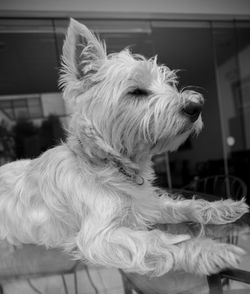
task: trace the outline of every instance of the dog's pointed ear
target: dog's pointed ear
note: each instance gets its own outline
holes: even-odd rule
[[[70,23],[64,43],[63,47],[62,62],[62,67],[60,81],[61,86],[66,89],[70,87],[74,87],[74,83],[82,83],[94,74],[105,60],[107,55],[106,50],[105,44],[98,40],[90,31],[86,26],[73,19],[70,19]]]

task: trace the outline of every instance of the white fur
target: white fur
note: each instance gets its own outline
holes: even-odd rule
[[[139,55],[133,55],[127,50],[107,56],[105,47],[85,26],[72,19],[63,50],[61,84],[64,89],[64,98],[74,109],[68,132],[67,142],[49,150],[34,160],[22,160],[0,167],[0,237],[11,243],[30,243],[62,248],[77,258],[86,260],[93,263],[156,276],[162,275],[170,270],[184,270],[200,274],[214,273],[225,267],[236,266],[243,251],[238,247],[200,238],[191,239],[189,235],[171,235],[156,229],[148,230],[154,223],[174,223],[191,221],[203,224],[211,223],[222,224],[235,221],[249,210],[244,201],[234,202],[229,200],[210,203],[202,200],[173,198],[166,193],[160,197],[158,191],[152,185],[154,175],[151,165],[152,155],[165,151],[175,151],[187,138],[190,134],[200,132],[202,125],[201,116],[193,123],[181,113],[181,109],[190,101],[203,101],[201,95],[193,91],[178,92],[176,73],[165,66],[157,64],[156,57],[148,60]],[[138,96],[132,92],[139,88],[146,92]]]

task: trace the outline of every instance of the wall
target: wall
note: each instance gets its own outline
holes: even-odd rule
[[[30,13],[35,15],[38,11],[40,15],[44,12],[48,12],[53,15],[54,12],[59,13],[63,13],[64,16],[68,16],[74,13],[80,15],[87,12],[102,13],[129,13],[127,16],[129,17],[131,13],[158,14],[182,14],[186,15],[188,14],[209,15],[213,17],[216,15],[230,15],[236,17],[250,15],[250,0],[211,0],[207,1],[195,0],[128,0],[107,0],[103,1],[97,0],[42,0],[0,0],[0,15],[10,15],[21,14],[26,15]]]

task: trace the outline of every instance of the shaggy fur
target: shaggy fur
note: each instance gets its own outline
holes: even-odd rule
[[[64,98],[72,107],[73,111],[66,143],[49,150],[34,160],[21,160],[4,165],[0,169],[0,237],[13,244],[30,243],[62,248],[79,259],[84,259],[95,264],[110,266],[153,276],[159,276],[171,270],[183,270],[199,274],[208,274],[216,272],[223,268],[236,266],[244,250],[229,244],[222,244],[209,239],[193,238],[184,234],[177,235],[164,233],[156,229],[147,230],[155,223],[176,223],[190,221],[202,224],[224,224],[235,221],[249,210],[244,201],[235,202],[228,200],[210,203],[203,200],[173,198],[166,193],[160,196],[158,191],[152,185],[154,175],[151,165],[151,159],[154,154],[175,150],[193,133],[199,133],[202,127],[202,121],[200,116],[192,122],[181,110],[191,102],[203,104],[203,98],[199,93],[192,91],[178,91],[176,73],[165,66],[158,65],[156,58],[148,60],[139,55],[133,55],[127,50],[107,55],[105,47],[85,26],[71,19],[63,49],[61,83],[64,90]]]

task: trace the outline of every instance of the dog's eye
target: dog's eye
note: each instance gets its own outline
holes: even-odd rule
[[[138,88],[135,89],[128,93],[131,95],[138,96],[147,96],[148,94],[148,92],[146,90]]]

